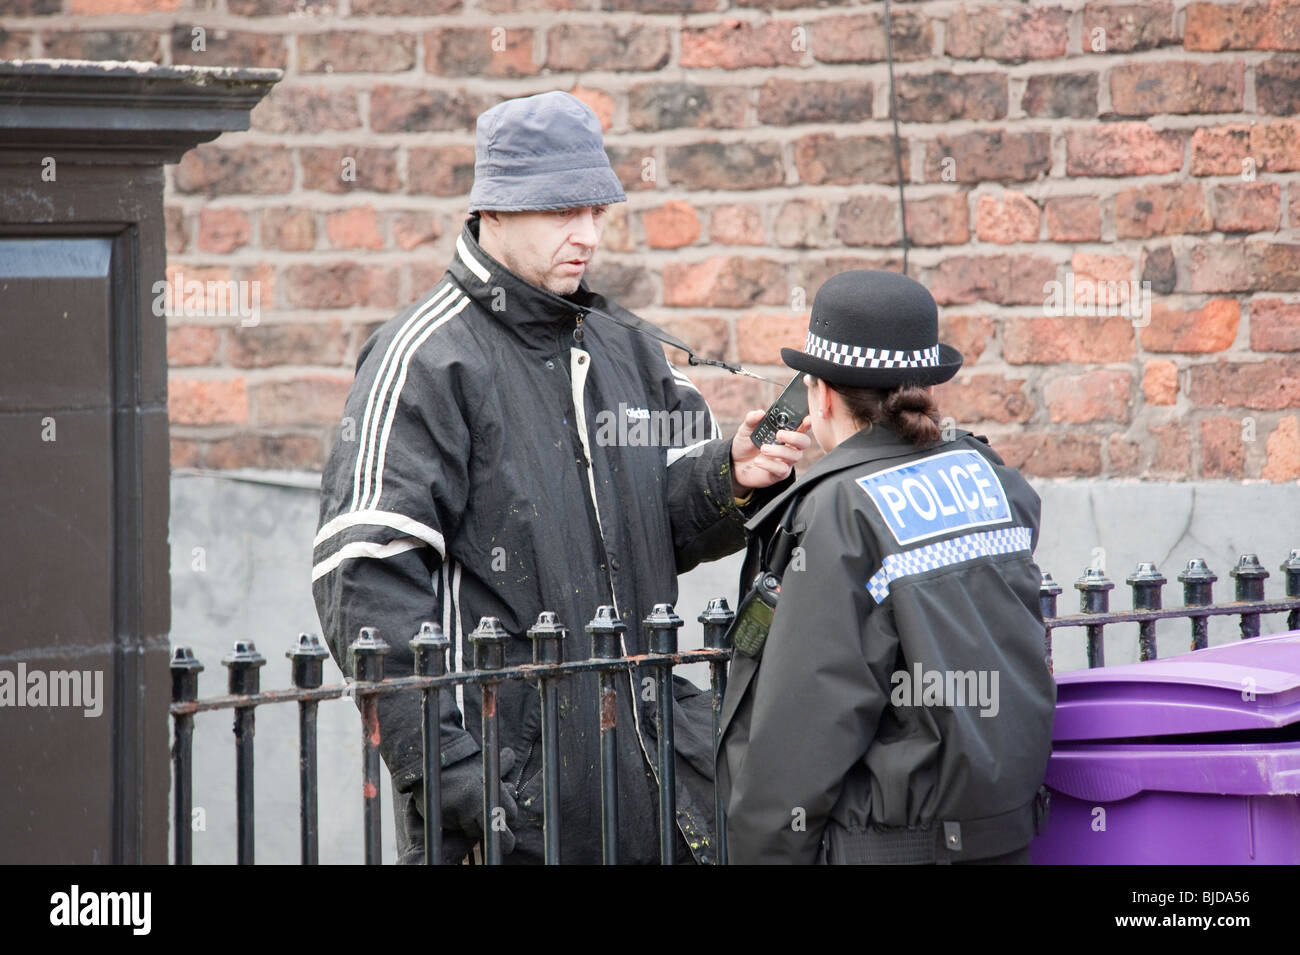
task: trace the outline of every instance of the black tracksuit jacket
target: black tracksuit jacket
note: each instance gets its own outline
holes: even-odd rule
[[[346,648],[363,626],[374,626],[393,649],[387,660],[388,677],[411,674],[410,640],[424,620],[438,622],[452,642],[455,668],[472,667],[471,632],[483,616],[496,616],[509,634],[505,665],[532,662],[528,631],[541,611],[555,611],[568,630],[563,659],[588,658],[591,640],[584,630],[599,605],[614,604],[626,625],[626,652],[648,652],[644,620],[656,602],[676,602],[678,573],[743,547],[743,522],[780,488],[758,492],[743,512],[732,496],[730,451],[697,387],[667,361],[660,343],[588,310],[595,307],[637,324],[643,321],[581,285],[570,297],[556,297],[513,274],[477,245],[479,217],[471,215],[462,229],[453,261],[437,287],[377,331],[362,349],[342,428],[323,474],[319,531],[314,550],[313,593],[329,647],[347,675],[353,674]],[[579,863],[600,861],[599,724],[595,673],[567,677],[560,689],[562,860]],[[654,712],[640,670],[619,679],[618,729],[621,862],[657,859]],[[676,719],[678,828],[698,862],[713,861],[713,746],[709,697],[678,678]],[[519,843],[506,862],[538,862],[542,854],[540,718],[537,689],[522,681],[508,681],[499,692],[500,740],[515,751],[520,817],[511,827]],[[421,773],[419,693],[401,693],[380,698],[381,753],[394,778],[400,856],[408,862],[422,857],[423,841],[410,792]],[[481,732],[481,693],[472,685],[455,694],[444,692],[441,733],[443,766],[478,757]]]

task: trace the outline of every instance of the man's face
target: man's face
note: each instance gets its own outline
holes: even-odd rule
[[[605,205],[560,210],[516,212],[484,211],[481,215],[480,241],[487,252],[520,277],[557,295],[567,295],[577,290],[579,283],[594,255],[602,233],[606,209]]]

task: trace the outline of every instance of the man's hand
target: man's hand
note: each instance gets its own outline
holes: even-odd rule
[[[752,490],[768,487],[784,479],[793,469],[811,443],[808,433],[811,428],[811,417],[805,417],[796,431],[780,430],[775,436],[782,444],[764,444],[760,450],[749,439],[754,429],[766,413],[765,409],[756,409],[748,413],[733,439],[731,448],[733,495],[738,499],[747,496]]]
[[[466,835],[470,848],[483,837],[483,814],[482,810],[483,790],[481,763],[478,757],[470,757],[444,769],[441,776],[444,839],[448,838],[449,833]],[[500,829],[502,854],[509,854],[515,846],[515,836],[507,826],[517,819],[516,791],[506,779],[517,761],[512,748],[505,747],[500,750],[500,769],[502,778],[500,808],[504,810],[503,817],[506,825]],[[423,814],[423,784],[420,780],[412,789],[418,811]],[[463,850],[462,857],[469,851]]]

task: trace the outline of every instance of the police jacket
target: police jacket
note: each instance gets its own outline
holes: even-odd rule
[[[778,523],[795,538],[767,640],[757,657],[735,654],[723,708],[717,775],[727,807],[728,846],[732,862],[956,861],[1000,855],[1025,847],[1034,834],[1036,800],[1050,750],[1056,687],[1044,658],[1044,631],[1038,601],[1040,573],[1031,556],[1038,534],[1040,504],[1037,494],[982,441],[964,432],[951,441],[920,449],[881,424],[858,432],[830,452],[746,525],[750,535],[742,587],[770,556]],[[907,848],[933,849],[929,859]]]
[[[478,246],[478,216],[470,216],[457,240],[455,257],[439,285],[377,331],[363,346],[340,432],[323,474],[319,531],[314,545],[313,594],[330,649],[347,675],[353,672],[346,648],[363,626],[374,626],[391,646],[385,672],[394,678],[413,672],[408,642],[425,620],[438,622],[452,642],[452,666],[461,670],[474,665],[469,634],[483,616],[496,616],[509,635],[505,666],[532,662],[532,645],[526,633],[542,610],[554,611],[568,631],[562,659],[586,659],[591,645],[584,628],[600,605],[613,604],[626,625],[625,653],[649,651],[643,621],[655,602],[676,602],[678,573],[742,548],[744,515],[732,497],[730,450],[698,389],[667,361],[660,343],[584,309],[593,306],[639,324],[642,320],[582,286],[568,298],[551,295],[510,272]],[[600,861],[599,719],[594,672],[560,682],[562,858],[566,863]],[[654,701],[640,669],[621,675],[617,734],[622,861],[657,860]],[[699,861],[712,861],[713,747],[710,699],[680,678],[676,736],[678,825]],[[506,862],[541,859],[541,757],[538,691],[529,682],[507,681],[498,694],[500,744],[517,753],[510,782],[518,787],[517,847]],[[380,697],[381,753],[393,776],[399,811],[399,853],[421,855],[422,834],[402,831],[402,820],[416,821],[409,793],[421,774],[419,693]],[[481,734],[481,692],[471,685],[442,695],[441,741],[443,766],[478,757]],[[776,488],[748,503],[751,514]]]

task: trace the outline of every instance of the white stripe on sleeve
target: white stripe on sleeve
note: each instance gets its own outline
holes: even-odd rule
[[[312,583],[331,572],[346,560],[356,558],[364,558],[383,559],[424,546],[425,542],[412,538],[400,538],[385,544],[365,541],[349,543],[330,557],[320,562],[312,568]]]
[[[376,510],[344,512],[322,526],[313,542],[313,547],[317,546],[349,527],[360,525],[385,526],[402,532],[427,543],[437,551],[440,557],[445,556],[445,544],[443,535],[436,530],[422,523],[396,512]]]

